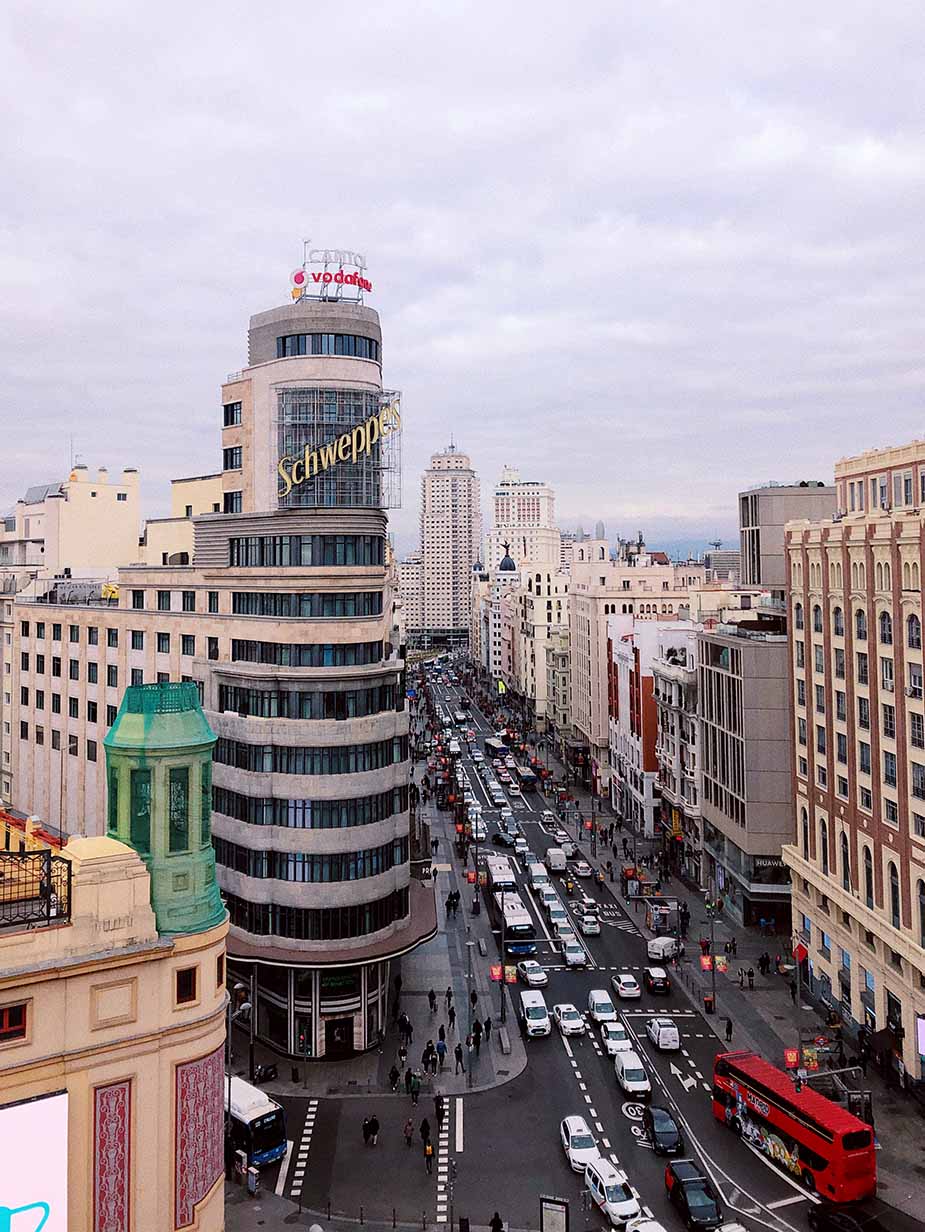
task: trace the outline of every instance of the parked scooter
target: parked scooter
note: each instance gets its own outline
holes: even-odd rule
[[[262,1083],[274,1081],[278,1078],[278,1071],[276,1063],[256,1064],[254,1071],[254,1081],[257,1083]]]

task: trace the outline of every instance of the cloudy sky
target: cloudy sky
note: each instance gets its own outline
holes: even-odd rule
[[[400,549],[414,545],[419,471],[453,433],[489,487],[506,461],[555,484],[562,523],[606,521],[609,532],[733,539],[736,489],[765,479],[828,478],[836,456],[921,435],[925,282],[925,96],[919,51],[925,41],[925,10],[920,2],[842,3],[498,3],[211,4],[37,3],[4,5],[1,20],[0,360],[3,382],[0,506],[9,506],[28,484],[63,476],[71,444],[88,465],[141,467],[146,513],[165,512],[169,477],[217,469],[221,380],[244,363],[248,314],[283,303],[303,239],[365,251],[384,330],[385,383],[403,391],[404,508],[393,516]]]

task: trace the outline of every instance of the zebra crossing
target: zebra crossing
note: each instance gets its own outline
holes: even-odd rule
[[[296,1157],[290,1193],[292,1197],[298,1199],[302,1193],[303,1181],[308,1164],[308,1158],[319,1100],[315,1098],[310,1100]]]

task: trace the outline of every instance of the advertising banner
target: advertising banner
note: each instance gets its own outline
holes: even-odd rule
[[[0,1106],[0,1211],[0,1229],[9,1229],[13,1232],[30,1232],[41,1227],[44,1232],[67,1232],[68,1120],[68,1097],[65,1091],[25,1102]]]
[[[510,965],[506,965],[504,969],[505,973],[505,982],[509,984],[517,984],[517,975],[516,966]]]
[[[501,964],[490,964],[490,977],[493,982],[501,982],[503,973],[503,968]]]

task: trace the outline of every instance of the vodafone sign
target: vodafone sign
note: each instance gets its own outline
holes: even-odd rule
[[[310,241],[305,241],[303,248],[303,265],[290,274],[291,296],[293,300],[307,299],[348,301],[362,303],[364,292],[373,292],[372,282],[365,276],[366,264],[364,255],[351,250],[310,248]]]

